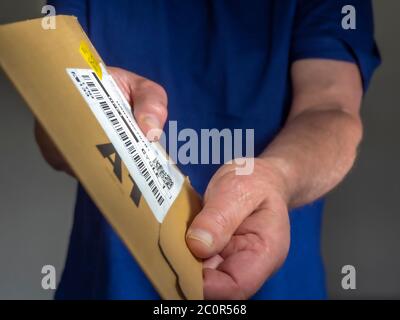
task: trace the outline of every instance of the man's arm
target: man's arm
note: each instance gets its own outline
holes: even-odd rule
[[[295,62],[292,67],[292,76],[294,96],[290,114],[284,127],[259,158],[255,159],[253,174],[245,176],[236,175],[235,164],[224,165],[216,173],[208,185],[204,200],[204,208],[194,220],[187,234],[188,245],[195,255],[205,259],[204,284],[205,297],[213,299],[247,298],[254,294],[271,274],[278,269],[286,257],[289,246],[290,229],[287,209],[311,202],[320,197],[337,185],[350,169],[355,159],[357,149],[362,133],[362,126],[359,114],[362,92],[362,85],[359,70],[355,64],[329,60],[310,59]]]
[[[205,259],[204,288],[206,298],[249,298],[283,262],[286,257],[289,246],[289,228],[288,209],[314,200],[333,188],[346,174],[354,161],[362,131],[359,110],[362,92],[360,75],[357,66],[349,63],[315,59],[295,62],[292,68],[294,95],[293,105],[285,127],[260,157],[255,159],[253,173],[246,176],[236,175],[236,164],[223,165],[211,179],[204,197],[204,207],[192,224],[187,235],[188,244],[194,255]],[[156,129],[161,129],[167,117],[167,98],[164,90],[158,85],[130,72],[116,68],[110,68],[111,73],[130,102],[135,104],[134,113],[141,128],[148,135]],[[46,159],[57,169],[71,172],[61,155],[41,128],[37,126],[37,140]]]
[[[359,70],[355,64],[328,60],[319,60],[312,59],[295,62],[292,67],[292,78],[294,94],[294,98],[288,119],[283,129],[260,157],[274,163],[285,178],[286,190],[290,208],[309,203],[325,194],[338,184],[351,168],[356,157],[357,148],[362,136],[362,124],[359,113],[362,96],[362,85]]]

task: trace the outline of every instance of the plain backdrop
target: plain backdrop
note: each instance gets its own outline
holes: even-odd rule
[[[323,226],[323,254],[326,266],[329,297],[338,299],[369,298],[400,298],[400,212],[397,204],[400,193],[400,127],[399,123],[400,111],[399,95],[400,91],[400,42],[399,38],[400,28],[400,1],[390,0],[375,0],[376,37],[383,57],[383,64],[377,72],[365,99],[362,111],[365,125],[365,134],[358,161],[350,174],[338,188],[328,195]],[[62,271],[71,227],[76,185],[74,180],[49,168],[42,159],[33,138],[33,118],[22,100],[1,71],[0,74],[0,277],[0,299],[52,299],[53,290],[43,290],[41,286],[41,270],[44,265],[55,265],[58,281]],[[40,16],[44,1],[2,0],[0,4],[0,24]],[[356,270],[356,290],[344,290],[341,286],[343,265],[353,265]]]

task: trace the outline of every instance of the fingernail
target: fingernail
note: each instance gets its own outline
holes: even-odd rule
[[[160,138],[163,132],[161,129],[157,128],[153,128],[148,131],[146,136],[149,141],[158,141]]]
[[[188,233],[187,234],[187,238],[199,241],[206,245],[207,247],[211,247],[213,244],[213,239],[212,235],[208,232],[202,229],[189,229]]]
[[[153,116],[147,115],[141,120],[145,123],[152,129],[160,129],[160,123],[157,118]]]

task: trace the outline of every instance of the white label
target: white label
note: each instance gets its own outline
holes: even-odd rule
[[[66,71],[90,108],[124,163],[156,218],[161,223],[180,191],[184,180],[183,176],[174,165],[170,163],[158,145],[149,141],[138,127],[133,115],[129,104],[110,74],[102,67],[104,73],[101,81],[92,69],[81,69],[67,68]]]

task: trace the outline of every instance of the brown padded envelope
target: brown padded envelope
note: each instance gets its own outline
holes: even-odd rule
[[[39,19],[0,26],[0,64],[23,97],[36,117],[51,137],[95,203],[125,243],[163,299],[203,299],[201,262],[194,258],[185,244],[185,233],[188,225],[201,206],[199,197],[186,179],[181,191],[161,225],[156,220],[143,197],[137,208],[129,197],[132,187],[126,168],[123,168],[122,183],[113,175],[113,167],[97,150],[96,145],[108,143],[108,139],[92,112],[66,73],[66,68],[90,68],[79,52],[80,42],[85,39],[100,62],[101,59],[86,36],[75,17],[65,16],[57,16],[57,28],[53,30],[43,30]]]

